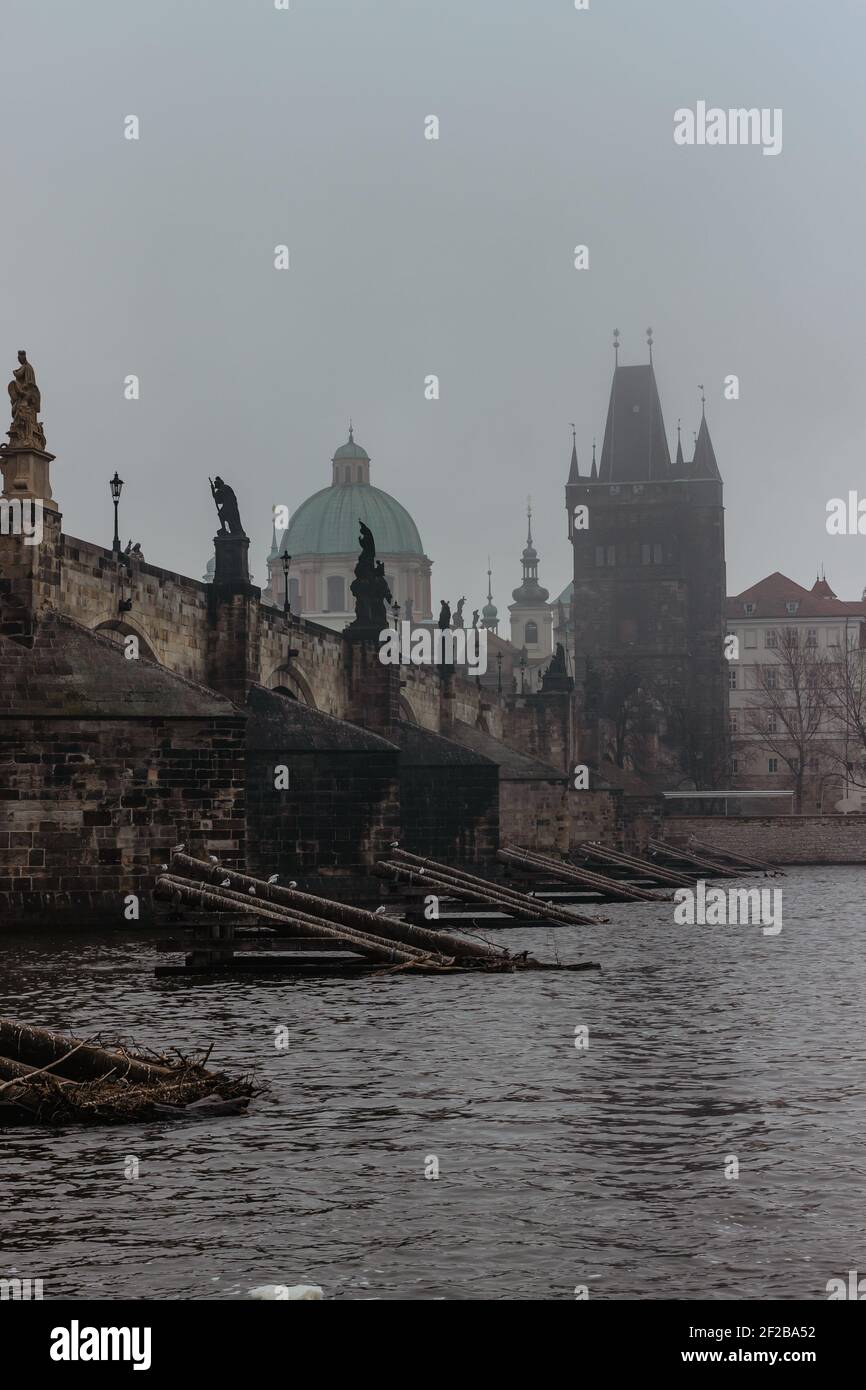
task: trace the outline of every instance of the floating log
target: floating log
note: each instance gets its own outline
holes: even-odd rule
[[[507,894],[498,890],[486,889],[444,875],[432,869],[413,866],[402,861],[378,861],[376,871],[382,874],[424,885],[434,890],[439,896],[454,897],[476,905],[480,903],[517,920],[537,923],[541,920],[570,925],[594,924],[597,919],[589,918],[509,890]]]
[[[721,864],[704,856],[700,856],[680,846],[674,846],[664,841],[651,838],[647,842],[652,849],[676,859],[683,860],[709,872],[711,876],[730,877],[741,877],[739,870],[730,866]]]
[[[255,888],[255,897],[266,902],[306,911],[318,919],[337,923],[421,949],[461,957],[473,956],[484,960],[508,955],[501,949],[466,940],[457,936],[395,920],[380,914],[276,884],[270,884],[258,878],[177,852],[171,859],[172,869],[185,870],[192,878],[206,880],[212,884],[229,879],[229,887],[248,892],[250,887]]]
[[[118,1079],[125,1078],[130,1081],[156,1083],[163,1082],[170,1073],[170,1067],[133,1057],[121,1050],[113,1050],[42,1028],[18,1023],[10,1019],[0,1018],[0,1056],[40,1068],[53,1063],[53,1074],[77,1080],[87,1080],[112,1071]]]
[[[725,849],[714,846],[690,836],[689,845],[704,850],[708,850],[714,858],[720,858],[741,866],[763,871],[772,874],[784,876],[782,871],[778,866]]]
[[[523,894],[499,881],[492,881],[470,873],[466,870],[444,865],[428,858],[421,858],[399,848],[394,848],[391,856],[399,862],[425,869],[448,882],[453,882],[468,888],[474,888],[483,901],[492,895],[503,901],[510,901],[523,913],[528,913],[533,920],[555,914],[555,919],[571,924],[595,925],[602,920],[583,916],[568,909],[551,904],[544,899]]]
[[[547,874],[562,882],[574,883],[594,889],[609,899],[617,901],[644,901],[659,902],[667,900],[668,895],[654,890],[632,886],[586,869],[580,868],[570,863],[554,860],[537,853],[514,847],[498,850],[497,857],[504,863],[522,867],[530,872]]]
[[[697,876],[683,873],[658,864],[654,861],[647,861],[619,850],[613,849],[598,842],[584,842],[576,852],[583,856],[635,872],[639,872],[642,876],[662,883],[690,887],[694,885]]]
[[[259,903],[253,896],[225,888],[210,888],[198,881],[185,879],[172,875],[161,875],[156,884],[156,896],[169,899],[177,895],[181,900],[217,910],[225,910],[226,905],[280,923],[289,934],[338,939],[346,943],[347,948],[369,958],[390,964],[429,963],[432,967],[448,964],[450,959],[408,946],[398,946],[384,938],[361,933],[347,927],[339,927],[276,903]]]

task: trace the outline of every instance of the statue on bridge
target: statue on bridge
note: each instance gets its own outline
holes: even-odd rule
[[[234,490],[218,476],[214,479],[209,479],[220,522],[220,534],[227,533],[233,535],[245,536],[240,517],[238,504]]]
[[[371,531],[363,522],[359,520],[360,532],[359,537],[360,551],[359,558],[354,570],[355,577],[349,588],[355,598],[355,617],[349,629],[368,631],[377,635],[388,626],[386,603],[392,602],[392,595],[384,571],[384,562],[376,560],[375,540]]]
[[[17,353],[19,365],[13,372],[13,377],[8,386],[12,412],[11,425],[8,434],[9,443],[3,446],[4,450],[9,449],[27,448],[45,451],[46,445],[44,430],[38,418],[41,407],[41,395],[36,381],[34,368],[27,359],[26,352],[22,349]]]

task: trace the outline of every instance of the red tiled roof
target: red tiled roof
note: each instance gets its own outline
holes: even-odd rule
[[[777,571],[742,592],[727,599],[726,614],[729,619],[744,618],[744,604],[751,603],[755,605],[752,617],[759,618],[821,617],[826,618],[839,617],[866,618],[866,601],[845,601],[825,596],[823,584],[831,595],[833,593],[826,581],[818,581],[811,591]],[[799,606],[796,615],[787,613],[786,606],[787,602],[797,602]]]

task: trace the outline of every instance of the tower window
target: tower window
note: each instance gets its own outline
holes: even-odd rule
[[[342,576],[328,576],[327,581],[327,589],[326,612],[340,612],[345,610],[345,582]]]
[[[607,565],[610,567],[614,567],[616,563],[616,547],[610,544],[607,548],[606,555]]]
[[[598,544],[595,548],[595,563],[596,567],[603,567],[605,563],[605,547]]]
[[[734,668],[730,668],[728,673],[729,685],[729,689],[733,690],[737,689],[737,670]]]
[[[300,612],[300,586],[297,578],[289,578],[289,600],[292,611],[297,616]]]
[[[537,622],[530,621],[525,624],[524,633],[524,641],[526,645],[534,644],[538,644],[538,631]]]

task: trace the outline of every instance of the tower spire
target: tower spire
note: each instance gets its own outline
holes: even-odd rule
[[[613,343],[615,358],[615,368],[618,367],[618,358],[620,342],[619,343],[620,333],[617,327],[613,331]]]
[[[591,472],[590,476],[591,480],[597,480],[598,476],[596,458],[596,439],[593,437],[593,447]]]
[[[576,428],[573,422],[571,424],[573,442],[568,479],[567,481],[569,485],[579,482],[580,477],[576,447]]]
[[[653,363],[653,332],[651,327],[647,329],[647,341],[649,352],[649,361],[651,367]]]

